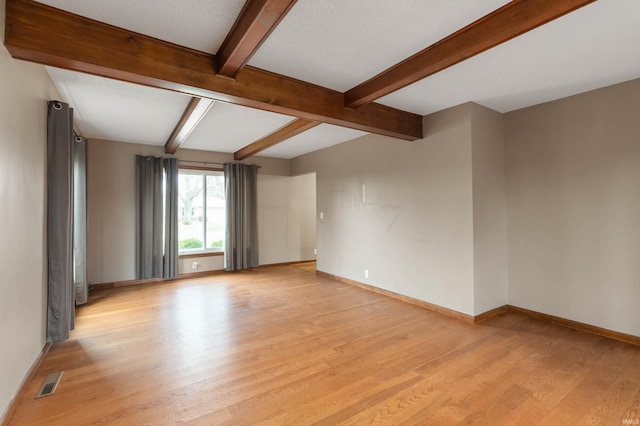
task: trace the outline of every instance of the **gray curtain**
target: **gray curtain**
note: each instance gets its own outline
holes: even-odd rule
[[[178,160],[174,158],[168,158],[164,160],[166,182],[165,183],[165,238],[164,257],[163,278],[174,278],[178,276]]]
[[[226,234],[224,262],[226,271],[235,271],[259,266],[257,222],[257,176],[258,166],[235,163],[225,163],[224,169],[226,200]]]
[[[137,206],[137,279],[158,278],[163,277],[163,234],[162,163],[162,158],[136,156]]]
[[[86,141],[83,137],[75,136],[73,140],[73,240],[73,278],[75,294],[75,303],[78,305],[86,303],[88,298],[87,272],[86,263],[86,238],[87,216],[86,181],[86,169],[87,165],[86,156]]]
[[[68,339],[70,330],[74,328],[74,303],[75,293],[73,287],[73,158],[72,131],[73,111],[67,104],[57,101],[48,101],[47,141],[47,237],[48,271],[47,330],[47,342],[55,342]]]
[[[176,159],[136,156],[137,206],[137,226],[136,251],[137,279],[160,278],[173,278],[178,276],[177,217],[177,195],[178,167]],[[166,181],[163,174],[166,170]]]

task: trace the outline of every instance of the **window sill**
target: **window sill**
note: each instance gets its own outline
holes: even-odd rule
[[[179,259],[199,258],[204,257],[219,256],[223,256],[224,254],[223,250],[218,252],[207,252],[195,253],[183,254],[179,254]]]

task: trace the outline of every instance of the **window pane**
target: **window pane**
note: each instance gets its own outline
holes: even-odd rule
[[[207,214],[206,240],[208,249],[224,251],[225,229],[225,197],[224,178],[222,174],[206,175],[206,188],[207,192],[206,196]]]
[[[179,251],[202,249],[204,248],[204,206],[203,175],[195,174],[189,174],[179,173],[179,180],[178,215],[179,224],[178,229]]]

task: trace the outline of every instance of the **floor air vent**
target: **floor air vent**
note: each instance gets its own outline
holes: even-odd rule
[[[47,376],[40,390],[36,396],[38,398],[50,395],[54,393],[57,387],[63,373],[61,370],[60,372],[52,373]]]

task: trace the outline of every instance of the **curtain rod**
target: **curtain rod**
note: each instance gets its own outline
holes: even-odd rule
[[[184,163],[193,163],[207,165],[223,165],[227,163],[213,162],[194,161],[190,160],[180,160],[180,159],[177,161]],[[254,165],[257,166],[259,168],[263,167],[259,165]]]
[[[207,162],[199,161],[183,160],[179,160],[181,159],[177,160],[180,162],[191,163],[201,164],[208,165],[206,164],[217,165],[223,165],[226,163],[214,162]]]

